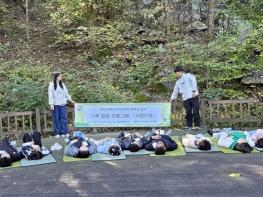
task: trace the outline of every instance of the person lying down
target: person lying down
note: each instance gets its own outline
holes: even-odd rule
[[[210,138],[205,136],[201,134],[191,135],[193,134],[188,134],[185,136],[183,136],[182,141],[184,147],[195,149],[204,150],[210,150],[211,148],[211,142]]]
[[[249,153],[254,150],[252,149],[255,147],[255,143],[250,136],[248,132],[239,131],[227,129],[219,130],[221,129],[213,129],[215,130],[208,129],[207,132],[212,136],[217,139],[217,142],[219,146],[242,152],[243,153]]]
[[[92,154],[96,153],[96,147],[95,140],[91,139],[93,138],[88,139],[81,131],[75,131],[71,137],[69,139],[66,145],[64,152],[65,155],[78,158],[87,158]]]

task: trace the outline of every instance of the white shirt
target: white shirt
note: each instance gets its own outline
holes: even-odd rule
[[[197,83],[196,78],[195,76],[189,73],[185,74],[184,72],[182,76],[182,77],[176,81],[172,95],[170,99],[171,100],[175,100],[177,98],[178,94],[182,94],[182,98],[184,101],[188,99],[192,98],[193,91],[196,91],[197,95],[198,95]]]
[[[185,147],[190,148],[196,149],[198,148],[197,145],[200,141],[205,140],[207,140],[211,145],[211,141],[210,138],[207,137],[202,135],[202,134],[193,135],[191,134],[187,134],[186,136],[182,138],[182,142]]]
[[[57,87],[55,91],[54,87],[54,83],[52,82],[50,82],[48,90],[49,101],[49,105],[56,105],[63,106],[67,104],[67,100],[71,100],[71,96],[68,93],[68,91],[65,85],[62,82],[63,88],[63,89],[60,87],[58,83],[57,82]]]

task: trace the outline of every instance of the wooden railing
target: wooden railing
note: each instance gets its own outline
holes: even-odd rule
[[[245,100],[209,100],[201,99],[201,103],[200,108],[202,124],[204,125],[212,123],[254,123],[262,126],[263,120],[263,103],[258,100],[253,99]],[[4,134],[13,133],[22,133],[28,131],[32,131],[36,129],[42,132],[52,132],[52,116],[50,110],[41,110],[38,108],[32,111],[18,112],[0,113],[0,135]],[[173,125],[183,125],[185,122],[185,111],[182,102],[173,102],[171,112]],[[74,111],[72,107],[68,107],[69,127],[73,130]]]

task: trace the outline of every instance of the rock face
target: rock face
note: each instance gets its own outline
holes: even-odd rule
[[[241,83],[248,85],[253,84],[263,84],[263,70],[259,71],[258,71],[254,73],[250,76],[244,77],[242,78]]]

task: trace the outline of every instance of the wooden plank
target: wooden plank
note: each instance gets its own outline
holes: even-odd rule
[[[247,100],[209,100],[208,103],[211,104],[232,104],[247,103],[256,103],[261,102],[257,99],[249,99]]]
[[[16,133],[18,129],[17,120],[17,116],[15,116],[15,129]]]
[[[27,115],[31,115],[34,113],[31,111],[28,111],[24,112],[14,112],[0,113],[0,117],[7,117],[18,116]]]
[[[0,118],[0,130],[1,134],[3,131],[2,118],[1,116]]]
[[[25,119],[23,114],[22,119],[22,126],[24,132],[25,130]]]
[[[32,115],[30,115],[29,119],[30,117],[30,131],[33,131],[32,126]]]
[[[7,122],[8,126],[7,124],[8,128],[8,131],[10,131],[10,117],[7,117]]]
[[[210,118],[209,121],[210,122],[216,122],[220,123],[227,122],[236,122],[234,123],[241,122],[259,122],[262,120],[259,118],[247,118],[243,119],[239,118],[235,118],[231,119],[227,118],[218,119],[214,118]]]

